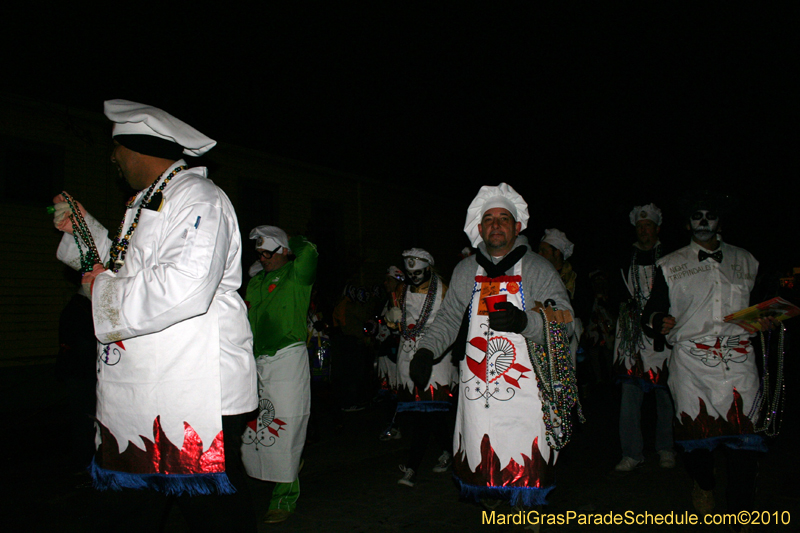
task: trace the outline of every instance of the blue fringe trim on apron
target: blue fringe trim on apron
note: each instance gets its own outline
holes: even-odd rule
[[[100,491],[110,490],[119,491],[124,488],[135,489],[149,489],[169,495],[191,495],[189,496],[219,494],[223,495],[234,494],[236,490],[225,473],[196,474],[192,475],[140,474],[134,474],[103,469],[97,465],[93,459],[89,467],[89,471],[93,479],[93,487]]]
[[[413,411],[420,412],[434,412],[449,411],[453,405],[449,402],[445,401],[413,401],[411,402],[398,402],[396,411],[399,412]]]
[[[520,505],[526,507],[530,507],[548,504],[546,498],[549,492],[556,487],[554,485],[542,488],[528,487],[495,487],[470,485],[463,482],[456,476],[452,476],[459,485],[461,496],[476,501],[486,498],[507,500],[513,506]]]
[[[721,436],[704,439],[675,441],[677,444],[683,447],[684,451],[689,452],[699,449],[713,450],[719,446],[724,445],[731,449],[750,450],[762,452],[767,452],[768,449],[761,436],[754,434],[745,434],[741,435],[737,435]]]

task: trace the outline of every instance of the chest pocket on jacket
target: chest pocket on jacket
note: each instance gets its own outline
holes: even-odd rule
[[[201,277],[205,276],[209,273],[214,254],[215,242],[215,236],[214,234],[204,230],[202,225],[198,228],[189,223],[184,223],[184,231],[180,234],[183,239],[183,244],[179,261],[179,268],[190,276],[197,277]]]
[[[131,254],[130,259],[137,261],[140,266],[151,264],[154,256],[157,256],[158,250],[158,239],[162,232],[163,217],[162,213],[151,210],[145,210],[143,209],[139,216],[139,220],[136,228],[134,231],[128,253]]]

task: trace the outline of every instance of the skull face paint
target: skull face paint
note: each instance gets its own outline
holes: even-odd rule
[[[430,279],[431,275],[430,271],[430,267],[423,268],[425,269],[411,270],[407,271],[408,279],[413,286],[418,286],[424,283]]]
[[[714,238],[718,232],[719,220],[718,215],[712,211],[706,210],[698,210],[690,217],[690,226],[694,238],[701,242],[706,242]]]
[[[418,286],[429,280],[431,275],[429,263],[427,261],[414,257],[405,257],[405,268],[407,275],[407,279],[413,286]]]

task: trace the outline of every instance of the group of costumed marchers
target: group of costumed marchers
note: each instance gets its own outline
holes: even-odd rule
[[[252,356],[252,339],[244,302],[236,292],[241,283],[241,243],[236,214],[227,196],[208,179],[205,167],[191,168],[180,158],[149,186],[131,198],[115,240],[109,239],[107,230],[87,212],[77,232],[96,244],[96,261],[109,266],[93,280],[92,301],[95,335],[99,341],[97,367],[97,452],[90,471],[98,488],[153,488],[168,494],[234,493],[235,489],[226,477],[222,417],[250,412],[257,406],[255,365]],[[200,156],[217,143],[159,109],[123,100],[106,101],[104,114],[115,123],[112,137],[120,144],[140,153],[157,152],[164,143],[183,146],[185,155]],[[57,258],[74,268],[87,270],[86,258],[91,252],[86,242],[65,233],[58,249]],[[80,218],[81,206],[73,204],[73,222]]]
[[[516,505],[530,506],[545,503],[547,494],[554,486],[554,469],[559,448],[568,438],[570,412],[576,400],[574,373],[568,344],[573,325],[564,317],[572,313],[568,293],[556,270],[548,261],[531,251],[525,238],[515,235],[514,249],[501,258],[489,255],[477,227],[485,213],[492,208],[505,208],[520,225],[520,231],[527,226],[528,212],[524,199],[507,184],[484,186],[469,207],[465,230],[477,253],[462,260],[455,268],[449,290],[435,321],[419,344],[417,357],[437,358],[455,341],[463,322],[466,326],[466,347],[453,346],[454,355],[459,358],[458,406],[453,444],[454,455],[453,470],[463,495],[483,499],[505,499]],[[528,319],[521,332],[497,331],[490,329],[486,296],[500,295]],[[541,303],[552,300],[561,314],[546,319],[540,311]]]

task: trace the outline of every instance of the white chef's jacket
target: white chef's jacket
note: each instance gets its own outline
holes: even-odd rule
[[[108,271],[96,276],[92,298],[95,332],[99,343],[97,420],[116,439],[120,455],[131,444],[145,451],[144,440],[158,439],[153,427],[157,418],[168,441],[181,450],[189,425],[207,451],[221,431],[221,416],[250,412],[257,407],[256,373],[252,351],[252,336],[244,303],[237,291],[241,283],[241,239],[234,210],[225,193],[206,178],[207,168],[197,167],[177,173],[164,189],[161,210],[143,209],[127,250],[125,262],[117,274]],[[111,242],[104,227],[92,216],[85,217],[102,258],[108,259]],[[79,256],[73,236],[65,234],[58,249],[58,258],[74,268],[79,268]],[[144,191],[138,193],[126,214],[122,232],[127,231],[144,196]],[[115,462],[112,469],[138,473],[136,465]],[[159,179],[159,183],[176,167],[185,164],[182,160],[173,163]],[[156,474],[179,473],[173,469]]]

